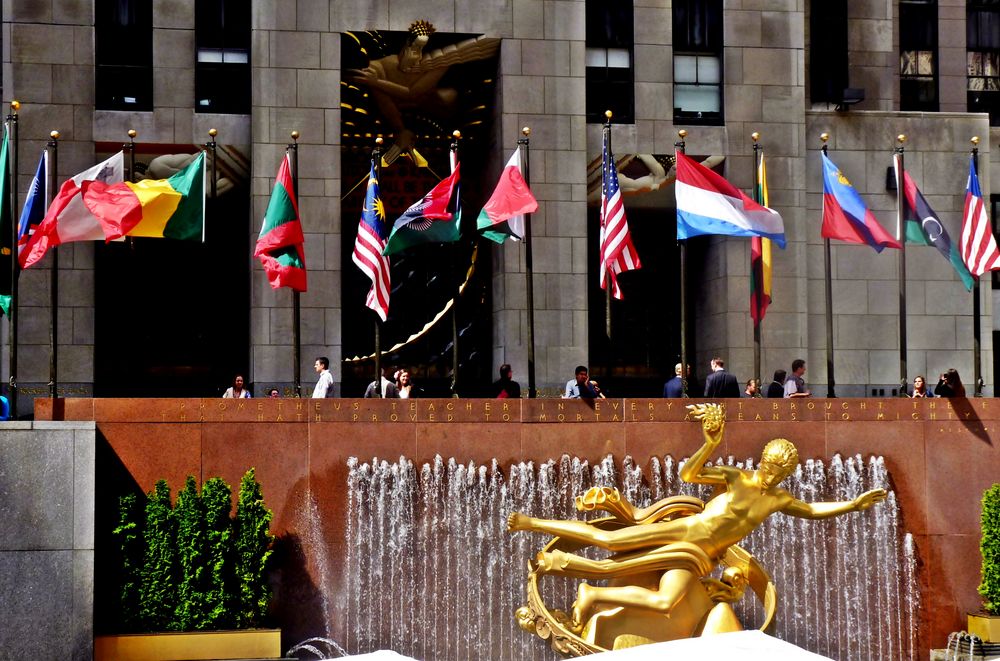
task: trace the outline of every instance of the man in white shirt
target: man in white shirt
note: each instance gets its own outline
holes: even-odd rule
[[[334,382],[332,374],[329,370],[329,358],[322,356],[317,358],[314,364],[314,369],[319,375],[317,383],[312,394],[312,398],[330,398],[334,396]]]

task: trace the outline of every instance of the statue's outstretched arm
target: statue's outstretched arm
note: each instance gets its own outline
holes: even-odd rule
[[[717,467],[705,467],[705,463],[710,457],[711,453],[717,449],[722,439],[725,423],[725,415],[724,410],[719,404],[699,404],[686,407],[692,412],[691,416],[702,422],[702,428],[705,442],[690,458],[684,465],[679,476],[685,481],[693,483],[714,484],[725,484],[725,473]]]
[[[813,519],[824,519],[855,511],[862,511],[887,498],[887,492],[883,489],[875,489],[860,495],[851,501],[831,502],[807,503],[793,498],[782,510],[786,514],[802,518]]]

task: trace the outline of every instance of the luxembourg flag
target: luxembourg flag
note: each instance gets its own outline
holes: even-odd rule
[[[677,239],[684,239],[703,234],[713,234],[733,236],[757,236],[770,239],[783,249],[786,245],[782,218],[776,211],[755,202],[717,173],[693,160],[681,152],[677,152],[676,206],[677,210]]]
[[[879,253],[886,247],[901,249],[902,245],[880,225],[850,182],[826,154],[821,153],[823,161],[823,181],[824,185],[822,237],[857,244],[867,244]]]

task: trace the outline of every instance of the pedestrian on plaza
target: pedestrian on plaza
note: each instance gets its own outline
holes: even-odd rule
[[[791,374],[786,378],[784,386],[784,398],[791,398],[810,397],[811,393],[806,389],[803,377],[806,370],[806,362],[802,359],[795,359],[792,363],[791,370]]]
[[[766,395],[767,398],[784,398],[784,383],[786,379],[786,370],[780,369],[774,372],[773,380],[768,387]]]
[[[222,398],[250,398],[251,396],[249,392],[244,387],[244,377],[238,373],[234,378],[233,385],[226,390]]]
[[[675,366],[675,376],[667,381],[664,385],[663,394],[663,398],[678,398],[685,397],[682,370],[682,364],[678,362]],[[690,377],[690,366],[688,364],[685,377]]]
[[[490,397],[497,398],[520,398],[521,394],[520,386],[518,382],[512,380],[512,369],[511,365],[505,363],[499,367],[499,379],[492,384],[490,392]]]
[[[913,390],[910,398],[925,398],[929,397],[933,398],[934,394],[928,390],[925,378],[921,375],[917,375],[913,381]]]
[[[934,390],[934,395],[938,397],[966,397],[966,391],[964,386],[956,369],[952,368],[940,375],[939,381]]]
[[[314,364],[314,369],[319,376],[311,398],[330,398],[334,397],[334,383],[332,374],[329,370],[329,360],[326,356],[316,357]]]
[[[588,369],[585,365],[578,365],[575,370],[575,378],[568,381],[565,388],[563,398],[582,399],[605,399],[604,395],[601,391],[596,381],[590,381]]]
[[[394,380],[389,378],[390,375],[395,376],[395,372],[392,367],[382,367],[383,373],[380,380],[381,386],[381,398],[400,398],[399,390]],[[378,398],[379,394],[376,381],[372,381],[368,386],[364,394],[364,398]]]
[[[740,393],[736,377],[732,374],[725,370],[725,365],[724,360],[720,357],[716,357],[711,360],[710,366],[712,371],[706,379],[704,393],[705,398],[740,398]]]
[[[761,398],[762,396],[760,392],[757,387],[756,379],[749,379],[746,384],[743,396],[747,398]]]
[[[397,375],[396,384],[399,398],[419,398],[423,396],[423,390],[418,386],[413,383],[412,376],[408,370],[404,369],[399,369]]]
[[[271,388],[268,393],[268,398],[280,398],[280,393],[278,388]]]

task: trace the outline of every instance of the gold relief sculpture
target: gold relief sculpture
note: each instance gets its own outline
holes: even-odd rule
[[[418,20],[411,24],[408,37],[400,52],[371,60],[366,68],[346,71],[347,78],[369,89],[378,108],[396,137],[394,144],[383,154],[383,163],[390,164],[402,153],[410,153],[417,165],[426,165],[426,161],[414,149],[417,137],[410,125],[411,114],[419,113],[440,122],[453,121],[460,91],[456,88],[439,86],[440,81],[453,65],[490,58],[499,51],[500,39],[480,36],[425,52],[425,48],[436,29],[428,21]]]
[[[519,513],[509,515],[508,529],[540,532],[555,536],[529,565],[528,603],[514,614],[522,628],[550,641],[556,650],[571,657],[648,643],[743,629],[730,604],[740,600],[748,586],[764,604],[765,620],[760,629],[768,627],[776,608],[776,593],[768,572],[738,543],[775,512],[818,520],[868,508],[887,497],[884,489],[875,489],[846,502],[805,503],[778,486],[799,464],[795,445],[784,439],[771,440],[764,448],[758,469],[752,471],[730,466],[704,465],[723,439],[725,410],[717,404],[689,405],[692,417],[701,421],[705,442],[684,465],[680,474],[685,481],[716,486],[717,494],[706,503],[687,496],[668,497],[647,508],[635,508],[617,490],[596,486],[575,500],[578,511],[608,511],[612,516],[594,521],[536,519]],[[547,575],[607,581],[606,587],[581,582],[570,615],[547,608],[540,598],[539,580]],[[604,559],[590,559],[575,552],[590,545],[612,552]],[[723,568],[719,579],[711,577],[717,566]]]

